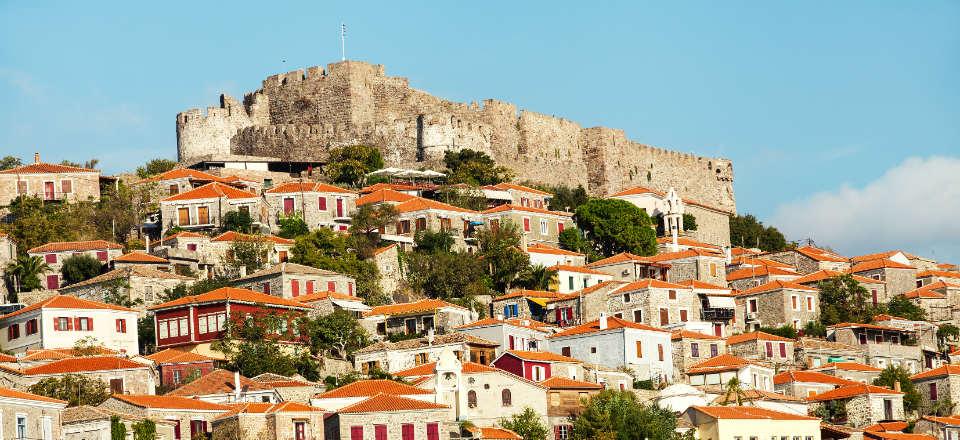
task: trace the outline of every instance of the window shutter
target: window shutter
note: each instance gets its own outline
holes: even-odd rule
[[[85,318],[87,321],[88,329],[89,331],[93,331],[94,327],[93,326],[93,319],[88,317],[89,318]]]
[[[554,426],[554,439],[556,440],[560,440],[560,427],[558,426]]]
[[[122,320],[117,319],[115,323],[116,325],[116,332],[121,332],[121,324]]]
[[[54,318],[54,329],[55,331],[59,331],[61,330],[59,326],[59,318]]]
[[[68,317],[69,318],[66,318],[67,325],[67,329],[68,331],[73,330],[73,328],[74,320],[72,320]]]

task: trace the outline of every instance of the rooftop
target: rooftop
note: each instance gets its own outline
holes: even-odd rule
[[[600,320],[597,320],[569,328],[547,338],[556,338],[570,336],[607,331],[616,330],[627,328],[631,329],[658,332],[669,333],[669,331],[644,324],[632,322],[611,316],[606,317],[607,325],[604,329],[600,329]]]
[[[258,198],[257,194],[251,192],[238,189],[230,185],[218,182],[212,182],[190,190],[162,199],[161,202],[169,202],[219,198],[224,198],[232,200]]]
[[[43,245],[27,250],[27,253],[49,253],[75,251],[73,252],[96,250],[123,249],[123,247],[119,244],[103,240],[91,240],[87,241],[55,242],[47,243]]]
[[[732,345],[748,341],[755,341],[760,340],[767,341],[790,342],[794,342],[793,339],[783,337],[759,331],[755,331],[747,333],[731,336],[727,338],[726,342],[728,345]]]
[[[341,414],[348,413],[392,412],[397,411],[418,411],[436,409],[448,409],[448,406],[433,403],[420,400],[401,397],[396,395],[380,393],[360,402],[341,409],[337,412]]]
[[[826,391],[807,398],[808,401],[826,401],[851,398],[856,396],[872,394],[903,394],[902,392],[878,386],[863,384],[850,384],[831,390]]]
[[[582,363],[582,361],[578,359],[551,352],[542,351],[507,350],[505,354],[509,354],[515,357],[523,360],[541,362],[552,362],[575,363]]]
[[[67,295],[56,295],[47,299],[6,315],[0,316],[0,320],[17,316],[37,310],[44,309],[68,309],[91,310],[113,310],[127,312],[136,312],[135,310],[121,306],[83,299]]]
[[[365,380],[357,381],[329,391],[320,394],[316,397],[323,398],[369,397],[380,394],[401,395],[421,395],[432,394],[433,392],[395,381],[382,379],[377,380]]]
[[[743,419],[792,420],[819,420],[818,418],[777,411],[758,407],[746,406],[693,406],[692,408],[709,416],[718,419],[734,419],[738,420]]]
[[[167,393],[165,395],[188,397],[203,396],[221,394],[231,394],[235,392],[235,377],[234,373],[226,370],[216,369],[208,373]],[[252,380],[240,375],[240,383],[243,389],[250,391],[263,391],[272,390],[269,386]]]
[[[237,302],[257,304],[262,304],[270,306],[293,308],[304,310],[309,309],[309,307],[300,302],[264,294],[247,289],[228,287],[223,287],[202,294],[184,297],[149,307],[148,310],[157,310],[201,304],[207,303],[230,302]]]
[[[76,357],[59,360],[46,364],[23,369],[22,372],[25,375],[49,375],[86,372],[115,370],[145,368],[150,368],[145,365],[120,357],[112,356],[91,356],[89,357]]]
[[[115,394],[111,397],[141,408],[198,411],[229,411],[231,407],[195,399],[177,396],[163,395],[162,396],[152,395]]]
[[[721,354],[721,355],[711,358],[693,365],[687,370],[686,374],[700,374],[734,370],[738,370],[743,367],[750,365],[764,366],[758,362],[745,359],[729,354]]]
[[[415,313],[419,313],[435,311],[442,308],[451,308],[466,311],[467,309],[461,306],[457,305],[438,299],[424,299],[414,302],[392,304],[377,306],[364,314],[365,317],[383,315],[401,315]]]

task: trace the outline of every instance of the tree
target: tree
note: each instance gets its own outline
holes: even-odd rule
[[[698,226],[697,225],[696,217],[692,214],[688,213],[684,213],[682,216],[683,228],[686,231],[696,231]]]
[[[535,185],[530,186],[553,194],[549,204],[551,209],[557,211],[562,211],[573,212],[581,205],[585,203],[589,200],[589,196],[583,186],[579,184],[575,189],[564,185],[551,186]]]
[[[903,295],[901,294],[893,297],[887,304],[888,314],[916,321],[926,321],[926,313],[924,309],[912,302]]]
[[[148,354],[153,352],[155,347],[155,325],[153,316],[146,316],[138,320],[138,342],[141,354]]]
[[[133,433],[133,440],[156,440],[157,436],[155,422],[146,418],[132,425]]]
[[[126,427],[122,420],[118,416],[114,415],[110,417],[111,425],[111,435],[111,440],[126,440]]]
[[[617,199],[594,199],[580,206],[576,212],[576,221],[578,226],[594,244],[594,248],[599,250],[604,256],[610,256],[622,252],[628,252],[639,255],[654,255],[657,249],[656,234],[651,225],[651,220],[644,210],[626,201]]]
[[[478,186],[466,184],[456,184],[454,185],[444,185],[436,190],[437,199],[445,203],[467,209],[478,211],[486,210],[487,204],[487,200],[483,192]]]
[[[141,178],[146,178],[169,171],[175,168],[177,164],[177,162],[167,159],[157,158],[159,159],[153,159],[149,161],[143,166],[137,168],[136,171],[137,176]]]
[[[448,300],[457,297],[464,296],[469,297],[489,293],[489,277],[485,272],[485,265],[473,255],[463,252],[426,252],[416,251],[405,255],[406,279],[408,284],[411,289],[427,297]]]
[[[573,421],[572,438],[576,440],[601,439],[634,440],[646,439],[653,440],[669,440],[679,438],[679,434],[676,433],[677,417],[669,410],[641,404],[633,393],[625,391],[604,390],[590,398],[580,416]]]
[[[142,224],[144,219],[150,213],[158,211],[159,207],[156,202],[151,201],[150,194],[151,187],[147,185],[139,185],[131,187],[121,182],[116,187],[102,192],[101,199],[97,204],[94,219],[101,236],[109,236],[114,240],[121,243],[127,242],[131,231],[138,231],[142,237]]]
[[[736,406],[742,406],[743,399],[745,395],[739,380],[737,377],[733,377],[727,382],[724,398],[721,404],[726,405],[732,402],[736,402]]]
[[[516,277],[518,273],[529,266],[529,255],[520,250],[520,236],[519,227],[508,221],[503,223],[497,228],[488,228],[480,230],[477,234],[478,250],[477,254],[487,266],[487,270],[494,287],[498,291],[504,291]]]
[[[76,162],[68,160],[62,160],[60,164],[63,165],[72,167],[77,168],[91,169],[95,169],[99,163],[99,159],[93,158],[88,160],[81,164],[81,163]]]
[[[66,285],[74,284],[94,277],[100,274],[103,266],[98,259],[86,254],[79,254],[64,259],[61,269],[61,274]]]
[[[72,348],[73,354],[76,356],[93,356],[102,354],[106,351],[104,345],[96,338],[92,336],[87,336],[76,341]]]
[[[444,162],[448,170],[448,181],[452,183],[463,183],[471,185],[491,185],[510,180],[512,174],[509,169],[496,165],[495,161],[483,152],[467,149],[456,151],[445,151]]]
[[[253,222],[249,212],[243,211],[230,211],[223,216],[221,229],[223,232],[230,231],[234,231],[247,234],[252,232]]]
[[[273,373],[285,376],[299,374],[312,381],[319,378],[318,363],[313,359],[308,350],[300,350],[293,354],[285,352],[277,341],[297,339],[297,335],[303,335],[305,328],[303,320],[293,315],[262,313],[229,321],[225,332],[226,336],[212,345],[212,349],[222,352],[227,360],[225,368],[231,371],[238,371],[242,376],[251,377],[265,373]]]
[[[415,233],[414,241],[417,251],[428,254],[433,254],[441,252],[450,252],[455,242],[454,238],[449,232],[443,231],[437,231],[423,230]]]
[[[808,321],[803,330],[804,336],[826,338],[826,326],[819,320],[814,321]]]
[[[739,215],[730,218],[729,226],[730,228],[730,241],[733,246],[753,247],[757,247],[764,251],[771,252],[783,251],[787,246],[786,240],[782,233],[776,228],[771,226],[765,226],[752,215],[748,214],[743,216]]]
[[[211,291],[219,288],[232,286],[232,279],[225,277],[217,277],[215,278],[204,278],[194,282],[189,288],[186,284],[181,283],[171,289],[166,289],[159,297],[160,302],[166,302],[175,300],[183,297],[197,295]]]
[[[246,269],[247,273],[251,273],[264,267],[268,261],[269,246],[267,241],[258,235],[253,237],[234,240],[231,244],[226,254],[225,262],[228,267],[238,270],[242,267]]]
[[[384,164],[381,153],[376,147],[361,145],[354,145],[335,148],[330,151],[330,158],[323,171],[331,181],[342,184],[355,185],[361,184],[367,173],[383,168]]]
[[[20,158],[8,155],[0,159],[0,170],[5,170],[19,167],[23,165],[22,161]]]
[[[338,308],[333,313],[311,320],[307,324],[312,349],[318,353],[330,352],[339,359],[346,359],[359,349],[367,345],[369,340],[368,334],[355,317],[348,312]]]
[[[937,333],[938,345],[943,348],[948,346],[949,342],[956,341],[959,336],[960,338],[960,328],[950,323],[945,323],[938,326]]]
[[[6,266],[4,275],[9,283],[13,288],[14,293],[42,289],[41,282],[39,276],[40,274],[50,270],[49,265],[39,256],[20,255]]]
[[[873,306],[868,299],[869,294],[866,289],[849,274],[845,274],[820,281],[818,285],[820,300],[820,308],[821,312],[820,321],[827,326],[843,322],[868,323],[877,313],[882,312],[882,308]]]
[[[874,385],[894,388],[894,383],[899,383],[900,389],[904,394],[903,403],[905,411],[914,411],[919,409],[922,398],[910,378],[910,374],[907,370],[900,366],[888,365],[873,382]]]
[[[310,233],[309,228],[301,215],[296,214],[279,218],[280,229],[277,236],[284,238],[291,239]]]
[[[66,401],[70,407],[85,405],[97,406],[110,397],[107,385],[101,380],[76,374],[67,374],[62,376],[44,379],[29,387],[29,392],[44,396]]]
[[[520,287],[532,290],[548,290],[552,282],[556,280],[557,271],[549,269],[539,264],[530,266],[519,274],[515,284]]]
[[[0,228],[9,235],[17,245],[22,255],[27,250],[50,242],[86,240],[101,238],[106,239],[111,236],[98,236],[98,228],[93,218],[95,211],[95,203],[83,201],[62,204],[56,203],[48,203],[37,197],[22,196],[13,200],[10,205],[6,223],[0,224]]]
[[[786,338],[792,339],[796,339],[798,334],[796,328],[789,324],[778,327],[761,327],[759,331],[770,334]]]
[[[381,204],[367,204],[359,206],[351,216],[351,227],[347,230],[350,234],[348,238],[349,245],[354,248],[360,258],[368,258],[372,255],[375,248],[380,245],[379,231],[383,229],[388,225],[395,223],[399,214],[394,206],[390,204],[385,203]]]
[[[501,419],[500,424],[503,428],[511,430],[518,434],[525,440],[546,440],[549,434],[548,430],[541,422],[541,418],[531,407],[525,407],[521,412],[513,414],[511,418],[507,419]]]
[[[352,276],[357,281],[357,291],[358,295],[365,298],[368,305],[375,305],[385,302],[378,281],[380,275],[374,262],[362,260],[348,245],[346,236],[325,228],[321,228],[307,235],[298,237],[292,250],[291,262],[333,271]]]

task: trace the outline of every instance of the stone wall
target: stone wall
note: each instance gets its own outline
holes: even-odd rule
[[[671,187],[699,202],[735,213],[732,163],[725,159],[709,158],[652,147],[628,140],[624,131],[602,127],[584,128],[573,121],[518,109],[513,104],[492,100],[467,104],[448,101],[410,87],[407,79],[386,76],[384,66],[348,60],[323,67],[317,66],[268,77],[260,89],[246,96],[242,104],[224,94],[219,107],[210,107],[205,115],[195,108],[177,115],[178,152],[181,162],[205,155],[245,154],[300,161],[325,161],[332,147],[362,143],[379,146],[388,166],[439,167],[444,151],[467,148],[485,152],[524,179],[550,184],[582,185],[593,194],[602,195],[639,185],[665,191]]]

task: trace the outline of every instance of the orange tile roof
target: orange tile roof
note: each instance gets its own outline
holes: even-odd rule
[[[59,173],[88,172],[92,172],[99,173],[99,170],[76,167],[57,164],[44,163],[35,163],[14,168],[0,171],[0,174],[36,174]]]
[[[430,376],[434,374],[435,370],[436,362],[432,362],[413,367],[393,373],[394,377],[409,377]],[[465,374],[502,371],[497,368],[477,363],[467,361],[462,363],[462,372]]]
[[[738,406],[693,406],[693,408],[711,417],[718,419],[730,419],[739,420],[756,419],[779,420],[818,420],[818,418],[777,411],[758,407]]]
[[[953,365],[947,364],[940,367],[916,374],[909,378],[914,381],[918,380],[942,377],[954,375],[960,375],[960,365]]]
[[[553,194],[543,191],[525,186],[506,182],[502,182],[494,185],[487,185],[481,188],[486,189],[499,190],[503,191],[512,190],[531,193],[546,196],[553,197]]]
[[[833,369],[848,371],[880,372],[882,369],[856,362],[831,362],[833,363],[828,363],[814,369],[814,370]]]
[[[398,246],[396,243],[394,243],[387,246],[381,247],[374,250],[373,253],[374,256],[378,255],[395,247]]]
[[[932,285],[928,285],[905,293],[904,296],[909,299],[915,299],[919,298],[924,299],[947,299],[946,295],[937,292],[933,290],[940,287],[935,287],[931,288]]]
[[[233,403],[223,404],[230,407],[231,411],[217,417],[217,420],[231,417],[240,414],[265,414],[288,413],[311,412],[320,412],[324,409],[309,406],[306,404],[292,401],[286,401],[277,403],[253,402]]]
[[[862,434],[864,439],[893,440],[937,440],[937,437],[931,435],[915,433],[891,432],[886,432],[866,431]]]
[[[214,362],[216,359],[196,353],[184,351],[172,348],[168,348],[160,351],[143,357],[159,364],[190,363],[197,362]]]
[[[343,188],[323,183],[315,182],[289,182],[274,187],[264,192],[271,194],[279,194],[294,193],[311,192],[334,193],[343,193],[352,194],[352,192]]]
[[[612,316],[607,316],[607,328],[602,331],[599,327],[599,320],[595,320],[581,325],[569,328],[561,332],[548,337],[553,338],[606,331],[627,328],[650,331],[669,333],[669,331],[643,324],[626,321]]]
[[[432,200],[418,197],[414,197],[395,206],[398,213],[402,214],[404,213],[428,210],[433,210],[448,211],[472,214],[479,214],[479,212]]]
[[[681,246],[685,246],[706,248],[718,251],[721,251],[721,247],[703,242],[687,237],[678,237],[677,243]],[[661,237],[656,240],[658,244],[672,244],[672,237]]]
[[[59,360],[46,364],[24,369],[23,370],[23,375],[45,375],[100,371],[141,368],[149,368],[148,366],[119,357],[113,356],[92,356],[88,357],[78,357]]]
[[[364,316],[389,315],[396,315],[412,313],[419,313],[433,311],[443,308],[452,308],[466,310],[465,308],[439,299],[425,299],[419,301],[413,302],[383,305],[375,307],[369,311],[364,313]]]
[[[817,289],[804,285],[788,281],[776,280],[765,283],[762,285],[738,292],[737,296],[751,295],[779,290],[792,290],[812,292],[817,292]]]
[[[588,267],[595,267],[626,262],[632,262],[649,264],[654,265],[660,265],[668,267],[671,265],[664,263],[656,263],[649,257],[640,256],[627,252],[624,252],[587,264]]]
[[[817,383],[843,386],[848,385],[856,384],[857,382],[852,381],[835,376],[815,371],[790,371],[782,372],[774,376],[774,384],[777,385],[794,382]]]
[[[528,298],[558,298],[564,295],[557,292],[535,290],[519,289],[494,298],[493,301],[496,301],[521,297]]]
[[[875,260],[871,260],[859,263],[853,266],[849,271],[851,273],[855,273],[878,269],[880,268],[895,269],[914,269],[914,267],[900,263],[887,259],[879,259]]]
[[[902,253],[906,258],[911,259],[917,258],[917,257],[908,253],[898,250],[892,250],[890,251],[882,252],[862,255],[853,257],[850,260],[854,262],[860,262],[881,259],[888,259],[898,253]]]
[[[551,352],[539,351],[507,350],[504,354],[509,354],[515,357],[523,360],[541,362],[553,362],[576,363],[582,363],[582,361],[578,359]]]
[[[523,437],[511,430],[497,427],[480,427],[472,426],[467,428],[471,433],[473,438],[479,440],[523,440]]]
[[[381,189],[359,197],[355,202],[357,206],[373,203],[380,203],[389,202],[402,203],[417,198],[416,196],[411,195],[388,189]]]
[[[557,255],[576,256],[584,256],[584,254],[555,247],[551,246],[541,243],[533,243],[527,245],[526,253],[533,253]]]
[[[544,332],[548,332],[555,326],[538,321],[530,319],[511,318],[509,319],[486,318],[457,327],[457,329],[464,329],[488,326],[509,325],[516,327],[526,328],[532,330]]]
[[[865,431],[877,432],[890,431],[901,431],[909,426],[908,422],[902,421],[895,421],[891,422],[880,422],[876,424],[868,426],[862,429]]]
[[[295,241],[291,239],[287,239],[271,235],[261,235],[245,234],[234,231],[228,231],[210,239],[213,242],[223,242],[246,241],[255,241],[259,240],[268,241],[276,244],[285,245],[291,245],[295,244]]]
[[[757,266],[759,267],[742,268],[729,272],[726,276],[727,281],[733,281],[761,276],[778,275],[794,275],[800,277],[799,273],[793,270],[780,268],[771,266]]]
[[[27,251],[29,253],[46,253],[51,252],[80,251],[122,249],[120,244],[115,243],[104,240],[93,240],[89,241],[57,242],[47,243],[43,245],[32,248]]]
[[[611,276],[610,274],[585,267],[578,266],[566,265],[559,264],[550,267],[547,269],[554,271],[560,271],[573,272],[596,275],[607,276]]]
[[[251,303],[294,308],[299,309],[309,309],[309,307],[299,302],[269,295],[247,289],[228,287],[223,287],[202,294],[184,297],[149,307],[148,310],[155,310],[214,302],[223,302],[225,301]]]
[[[644,278],[629,283],[616,291],[619,292],[624,292],[649,289],[653,288],[664,289],[688,289],[689,287],[683,285],[650,278]]]
[[[792,280],[793,283],[804,284],[817,282],[841,276],[848,275],[848,274],[842,272],[829,270],[821,270],[803,276],[799,278]],[[853,279],[861,283],[868,284],[883,284],[886,282],[865,277],[858,275],[850,274]]]
[[[208,173],[201,171],[188,168],[176,168],[151,177],[140,180],[137,183],[155,182],[160,181],[186,178],[192,180],[228,183],[230,180]]]
[[[701,333],[683,329],[673,331],[671,338],[673,340],[689,339],[710,340],[718,340],[723,339],[718,336]]]
[[[952,278],[956,279],[960,279],[960,272],[947,271],[939,270],[928,270],[920,272],[915,276],[918,278],[929,277]]]
[[[724,258],[723,254],[705,250],[692,248],[689,249],[673,252],[660,253],[654,256],[648,257],[650,261],[654,262],[671,261],[694,257],[711,257]]]
[[[149,254],[143,251],[133,251],[123,255],[112,260],[115,262],[146,263],[156,263],[165,264],[170,262],[163,258]]]
[[[948,416],[924,416],[921,418],[928,420],[933,421],[937,423],[949,425],[954,426],[960,426],[960,415],[952,415]]]
[[[17,358],[14,356],[4,353],[0,353],[0,362],[17,362]]]
[[[915,330],[911,330],[900,328],[884,326],[877,325],[873,324],[855,323],[844,322],[828,326],[828,328],[861,328],[878,330],[898,332],[915,332]]]
[[[389,394],[379,393],[367,399],[339,410],[338,413],[359,413],[382,412],[405,411],[418,411],[436,409],[448,409],[448,406]]]
[[[82,357],[72,348],[62,348],[60,349],[28,349],[19,361],[25,362],[54,360],[58,360],[78,357]],[[93,351],[95,355],[116,355],[120,352],[104,347],[99,347]]]
[[[871,394],[904,394],[903,392],[897,391],[887,388],[872,385],[862,384],[853,384],[844,386],[808,397],[806,401],[827,401],[832,400],[845,399],[857,396]]]
[[[595,383],[588,382],[570,379],[558,376],[554,376],[550,378],[540,382],[540,384],[550,389],[603,389],[603,385]]]
[[[247,191],[241,190],[229,185],[218,182],[212,182],[190,190],[162,199],[161,202],[168,202],[218,198],[235,199],[242,199],[259,198],[257,194]]]
[[[759,255],[763,253],[762,251],[756,251],[748,248],[740,247],[733,247],[731,250],[731,255],[735,257],[745,255]]]
[[[66,405],[68,402],[48,397],[12,389],[0,387],[0,397],[7,398],[53,403],[62,404]]]
[[[151,243],[155,246],[162,243],[176,239],[185,238],[210,238],[207,236],[199,233],[187,231],[182,231],[162,238]]]
[[[767,341],[790,342],[795,342],[795,340],[759,331],[755,331],[753,332],[730,336],[726,341],[727,345],[732,345],[748,341],[755,341],[760,340]]]
[[[234,384],[234,373],[226,370],[216,369],[208,373],[167,393],[167,395],[187,397],[204,396],[218,394],[231,394],[235,391]],[[252,380],[241,375],[239,380],[242,388],[252,391],[264,391],[273,389],[266,385]]]
[[[693,374],[710,373],[724,371],[737,370],[748,365],[761,365],[761,364],[729,354],[723,354],[695,364],[688,368],[686,374]]]
[[[829,251],[811,246],[805,246],[794,249],[799,253],[812,259],[819,261],[842,262],[847,262],[847,259],[841,256]]]
[[[135,310],[120,306],[75,297],[67,295],[56,295],[47,299],[6,315],[0,316],[0,320],[16,316],[36,310],[48,308],[55,309],[82,309],[105,310],[112,310],[128,312],[136,312]]]
[[[359,297],[343,293],[327,291],[305,295],[301,295],[290,299],[303,303],[309,303],[329,299],[329,298],[347,301],[364,302],[364,298]]]
[[[708,290],[721,290],[725,291],[729,293],[731,289],[728,287],[721,286],[697,280],[693,279],[689,279],[675,283],[681,286],[688,288]]]
[[[585,288],[565,294],[559,294],[557,297],[547,300],[548,303],[573,299],[577,299],[582,295],[588,295],[592,293],[609,287],[611,289],[608,293],[616,292],[624,286],[628,284],[627,282],[614,280],[607,280]]]
[[[734,257],[730,264],[735,265],[769,266],[793,270],[794,269],[791,265],[774,260],[765,258],[754,258],[746,256],[742,256],[738,257]]]
[[[569,217],[573,215],[572,213],[560,211],[553,211],[545,209],[511,204],[504,204],[482,211],[482,214],[491,214],[512,211],[519,211],[565,217]]]
[[[199,411],[227,411],[231,410],[231,406],[222,405],[194,399],[177,396],[163,395],[143,395],[115,394],[111,397],[120,400],[141,408],[156,409],[184,410]]]
[[[380,379],[375,380],[363,380],[354,382],[318,395],[319,398],[369,397],[384,393],[394,395],[417,395],[432,394],[432,391],[426,390],[395,381]]]

